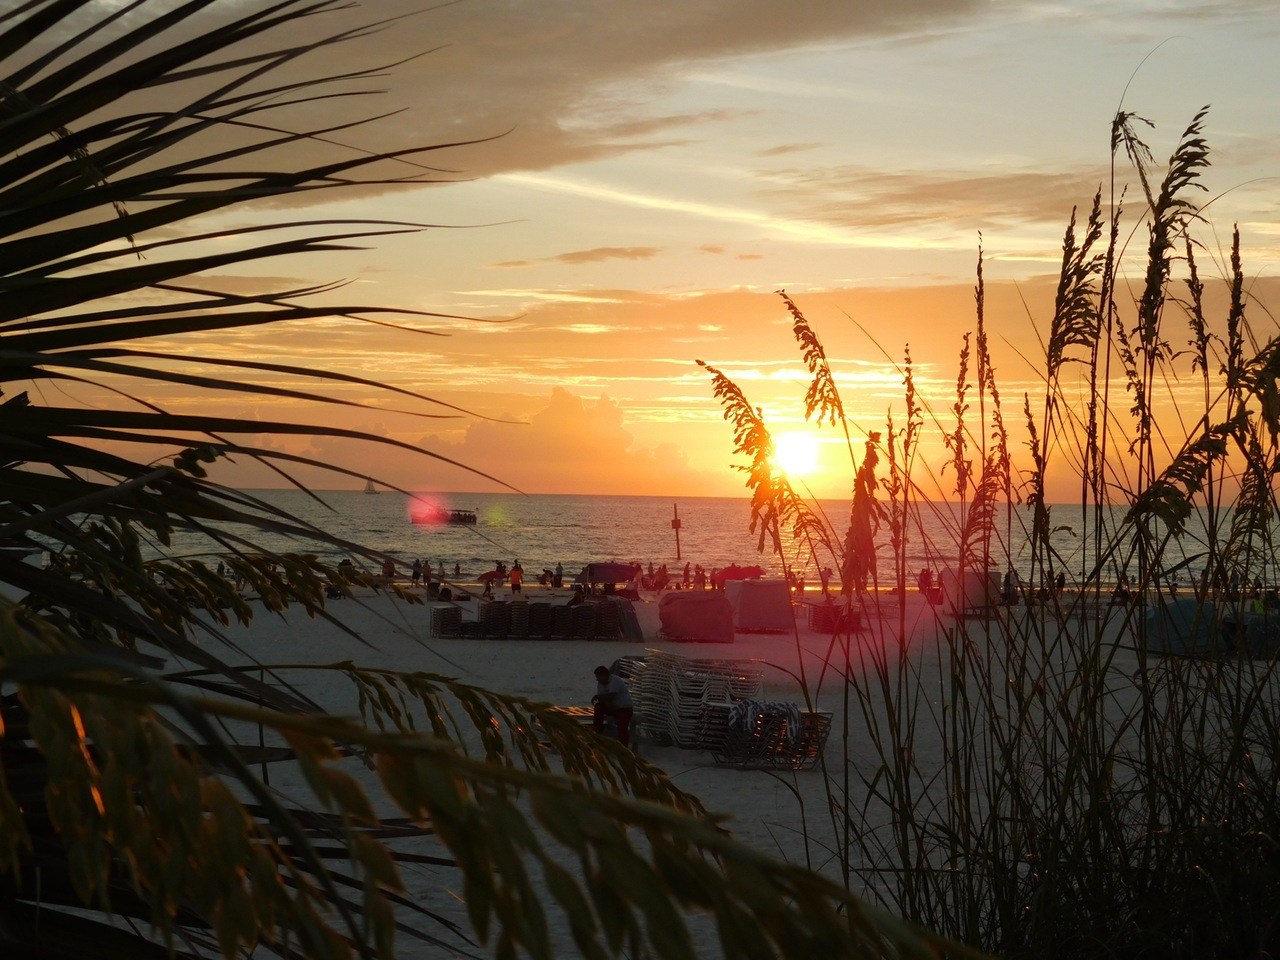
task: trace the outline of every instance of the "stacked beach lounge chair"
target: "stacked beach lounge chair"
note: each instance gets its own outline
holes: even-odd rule
[[[501,599],[485,600],[477,604],[475,621],[466,619],[457,605],[437,604],[431,610],[431,636],[445,638],[460,638],[526,640],[566,639],[607,641],[644,639],[632,603],[620,597],[605,597],[574,605]]]
[[[636,722],[646,737],[660,744],[674,745],[686,749],[716,750],[727,736],[730,711],[736,702],[759,698],[763,685],[763,672],[756,666],[732,660],[687,658],[651,649],[643,660],[628,663],[629,684],[636,707]]]
[[[831,716],[829,712],[803,710],[795,703],[744,700],[734,705],[730,714],[727,733],[719,746],[712,749],[713,758],[718,764],[737,767],[741,769],[762,768],[799,770],[812,769],[820,760],[831,726]]]

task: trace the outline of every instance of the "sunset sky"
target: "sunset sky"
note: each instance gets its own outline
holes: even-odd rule
[[[1023,390],[1036,392],[1037,333],[1046,323],[1063,235],[1073,204],[1084,209],[1109,176],[1108,127],[1117,108],[1152,120],[1146,140],[1162,162],[1198,109],[1210,104],[1206,130],[1214,165],[1207,174],[1204,274],[1217,277],[1234,222],[1241,227],[1247,273],[1262,292],[1274,278],[1280,234],[1280,13],[1273,0],[1045,3],[906,0],[893,4],[690,0],[633,3],[467,0],[423,12],[341,52],[355,63],[388,62],[431,51],[387,71],[378,109],[404,112],[357,135],[368,148],[492,138],[429,156],[454,183],[395,188],[305,209],[306,215],[415,221],[440,227],[382,241],[365,251],[272,265],[272,282],[353,281],[334,301],[394,304],[474,318],[420,323],[444,339],[336,321],[269,335],[244,333],[222,347],[381,378],[473,412],[476,416],[429,421],[395,413],[404,403],[373,399],[375,409],[333,421],[421,445],[533,492],[732,494],[742,490],[725,424],[698,358],[737,380],[780,435],[800,428],[806,379],[777,290],[786,288],[823,338],[854,420],[855,440],[902,408],[901,375],[893,366],[909,343],[923,395],[941,415],[953,401],[960,337],[974,326],[973,289],[979,244],[985,249],[989,323],[1002,391],[1020,411]],[[335,443],[311,445],[308,452],[423,490],[499,489],[463,471]],[[850,479],[841,439],[827,428],[817,471],[804,478],[819,494],[846,494]],[[221,401],[220,411],[271,419],[294,416],[282,406]],[[409,10],[400,0],[382,0],[356,12],[367,18]],[[247,466],[221,477],[250,487],[268,479]],[[1140,207],[1136,181],[1122,168],[1122,182],[1131,183],[1129,227]],[[244,223],[251,214],[232,211],[211,225]],[[942,461],[937,429],[930,426],[933,467]],[[316,69],[344,68],[330,50]]]

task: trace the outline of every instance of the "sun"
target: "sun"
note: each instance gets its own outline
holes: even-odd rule
[[[797,478],[811,475],[819,470],[819,440],[812,435],[805,433],[789,433],[779,435],[773,438],[774,451],[772,459],[776,468],[790,478]]]

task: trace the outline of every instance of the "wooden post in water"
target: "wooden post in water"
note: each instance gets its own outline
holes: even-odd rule
[[[673,518],[671,522],[671,528],[675,531],[676,547],[676,560],[681,560],[680,537],[681,521],[678,515],[678,508],[677,504],[673,503]]]

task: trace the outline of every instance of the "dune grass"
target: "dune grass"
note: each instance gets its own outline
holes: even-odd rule
[[[1073,210],[1064,238],[1059,282],[1044,342],[1042,393],[1007,409],[989,353],[981,251],[978,259],[975,327],[961,342],[954,401],[945,413],[930,407],[917,391],[909,350],[903,355],[904,407],[858,449],[826,352],[799,306],[782,293],[810,377],[806,415],[844,431],[851,461],[849,523],[819,516],[772,465],[769,426],[727,377],[708,367],[740,452],[751,459],[752,522],[786,563],[799,537],[802,557],[842,571],[841,599],[870,629],[833,633],[827,671],[801,678],[806,702],[843,703],[824,769],[831,830],[808,826],[807,844],[826,849],[847,888],[947,937],[1007,958],[1246,957],[1273,955],[1280,944],[1280,688],[1275,675],[1280,609],[1250,616],[1254,581],[1274,585],[1278,339],[1248,317],[1238,230],[1224,274],[1226,316],[1207,316],[1194,236],[1201,215],[1191,200],[1208,157],[1201,110],[1189,124],[1160,175],[1132,114],[1118,113],[1112,125],[1113,170],[1127,159],[1140,186],[1146,255],[1134,257],[1120,239],[1135,228],[1116,181],[1098,190],[1082,225]],[[909,546],[941,522],[950,529],[950,542],[927,545],[946,569],[947,596],[924,628],[908,621]],[[1080,502],[1067,517],[1046,503],[1048,480],[1076,478]],[[1167,611],[1188,602],[1186,655],[1170,655]],[[946,464],[923,463],[920,439],[932,429],[945,441]],[[1053,534],[1069,525],[1086,545],[1070,559],[1055,548]],[[876,542],[892,553],[893,584],[877,581]],[[1002,597],[1001,573],[1016,566],[1024,572],[1010,597]],[[1172,385],[1198,383],[1201,400],[1192,410]],[[952,504],[933,504],[922,491],[945,485]]]

